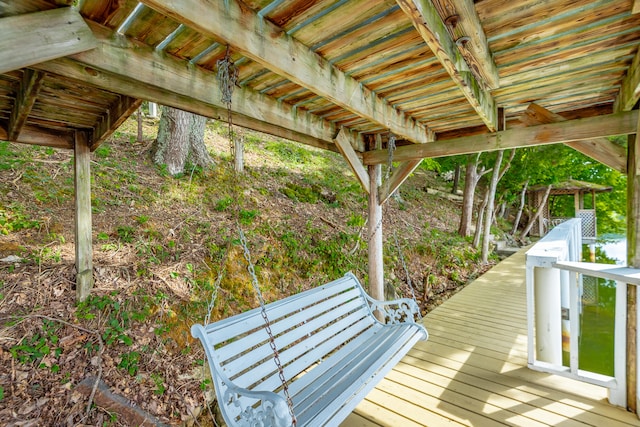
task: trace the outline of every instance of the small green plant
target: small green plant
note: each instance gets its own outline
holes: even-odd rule
[[[52,354],[57,358],[62,352],[62,348],[58,347],[59,338],[56,332],[60,329],[60,325],[47,319],[43,319],[42,331],[24,339],[17,345],[10,348],[10,354],[22,364],[27,364],[40,361],[44,357]],[[59,371],[59,366],[54,364],[50,368],[53,373]],[[46,365],[39,363],[40,368],[46,367]]]
[[[160,396],[164,394],[166,390],[166,389],[162,375],[161,375],[157,373],[152,373],[151,376],[150,376],[155,385],[155,390],[154,388],[153,393]]]
[[[0,234],[8,235],[9,233],[19,231],[25,229],[38,228],[41,226],[39,221],[30,219],[27,215],[23,213],[23,209],[17,205],[11,205],[6,208],[0,207]]]
[[[116,232],[120,240],[124,243],[129,243],[133,242],[134,237],[135,233],[135,229],[133,227],[124,225],[126,226],[118,226],[116,230]]]
[[[258,215],[260,211],[254,210],[241,210],[239,214],[239,220],[242,225],[250,225],[253,221]]]
[[[121,360],[117,366],[119,368],[124,370],[130,374],[128,375],[134,376],[137,374],[139,367],[140,353],[135,351],[131,351],[123,354]]]
[[[0,388],[0,401],[4,400],[4,389],[1,385]]]
[[[215,203],[214,210],[218,211],[219,212],[225,211],[233,202],[233,198],[227,196],[220,199]]]

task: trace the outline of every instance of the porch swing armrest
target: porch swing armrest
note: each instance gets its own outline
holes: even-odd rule
[[[225,382],[227,387],[224,394],[225,405],[234,405],[240,409],[240,418],[248,425],[267,425],[277,427],[289,427],[293,425],[293,421],[286,401],[282,396],[270,391],[263,391],[251,390],[237,386],[232,382]],[[240,398],[255,399],[255,404],[246,406],[241,408]]]
[[[403,298],[386,301],[381,301],[373,298],[366,294],[364,295],[372,312],[379,311],[384,315],[387,324],[415,323],[420,310],[418,304],[413,299],[407,298]]]

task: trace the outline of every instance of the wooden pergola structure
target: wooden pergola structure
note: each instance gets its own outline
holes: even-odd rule
[[[145,99],[222,120],[228,116],[216,82],[216,63],[229,50],[239,70],[239,82],[231,100],[234,124],[343,154],[370,200],[370,284],[372,297],[382,297],[382,254],[381,205],[424,158],[562,142],[623,173],[629,172],[629,265],[640,268],[640,158],[637,102],[640,98],[640,0],[320,0],[312,1],[258,0],[27,0],[0,2],[0,140],[75,149],[76,205],[76,256],[78,296],[85,299],[92,285],[90,183],[90,155]],[[400,163],[386,185],[380,185],[381,165],[387,162],[386,143],[392,134],[399,142],[393,158]],[[629,342],[629,409],[635,410],[636,342]],[[635,288],[630,286],[629,331],[636,330]],[[628,151],[605,138],[613,135],[628,135]]]
[[[574,217],[582,219],[582,237],[583,243],[594,243],[597,236],[596,193],[608,192],[612,190],[612,187],[573,179],[551,185],[549,193],[549,197],[560,196],[573,196],[574,202]],[[531,212],[543,209],[541,214],[531,230],[531,235],[543,237],[552,227],[570,218],[563,218],[553,217],[551,213],[551,204],[549,199],[543,204],[547,186],[543,185],[538,185],[530,188],[527,192],[527,200],[529,208]],[[585,195],[591,195],[589,202],[585,204]]]

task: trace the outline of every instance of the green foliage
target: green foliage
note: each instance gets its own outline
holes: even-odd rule
[[[131,351],[126,353],[122,354],[121,360],[118,364],[117,367],[124,370],[131,376],[135,376],[139,369],[140,353],[136,351]]]
[[[296,201],[306,203],[317,203],[321,197],[321,195],[317,189],[313,187],[309,186],[303,186],[288,182],[285,187],[279,190],[289,198]]]
[[[234,200],[231,196],[226,196],[221,198],[216,202],[214,206],[214,210],[220,212],[224,211],[232,204]]]
[[[39,228],[41,224],[38,220],[30,219],[24,212],[24,208],[18,205],[10,205],[5,208],[0,205],[0,234],[8,235],[9,233],[32,228]]]
[[[288,142],[268,142],[264,148],[277,156],[278,160],[286,164],[302,165],[311,163],[313,157],[309,151],[309,150],[296,143]]]
[[[250,225],[259,214],[259,211],[255,210],[248,210],[242,209],[239,214],[239,218],[240,224],[245,225]]]
[[[58,332],[60,325],[47,319],[43,319],[41,331],[25,338],[18,344],[10,348],[11,356],[23,364],[28,364],[42,360],[46,356],[52,355],[57,358],[62,352],[62,348],[58,346],[59,341]],[[59,371],[59,366],[53,363],[50,368],[53,373]],[[47,366],[43,363],[39,363],[40,369]]]
[[[116,229],[116,233],[120,240],[124,243],[132,243],[134,239],[135,234],[135,230],[133,227],[126,225],[121,225],[123,226],[118,226]]]

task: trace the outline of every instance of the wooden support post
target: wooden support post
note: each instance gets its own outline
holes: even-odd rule
[[[244,136],[236,135],[234,139],[234,167],[236,172],[240,174],[244,174]]]
[[[384,269],[383,262],[382,207],[379,201],[377,188],[381,185],[381,165],[368,166],[369,182],[369,213],[368,234],[369,238],[368,247],[369,279],[369,291],[372,298],[380,300],[384,300]],[[376,136],[376,146],[381,146],[381,138]]]
[[[88,297],[93,285],[92,248],[92,221],[90,175],[90,148],[88,134],[77,130],[75,134],[75,153],[74,157],[75,185],[75,247],[76,263],[76,295],[78,301],[84,301]]]
[[[627,163],[628,167],[627,192],[627,256],[628,266],[640,269],[640,251],[638,247],[640,242],[640,139],[636,135],[628,135],[628,156]],[[638,405],[638,386],[637,332],[637,286],[627,286],[627,346],[626,350],[627,358],[627,409],[637,413]]]

